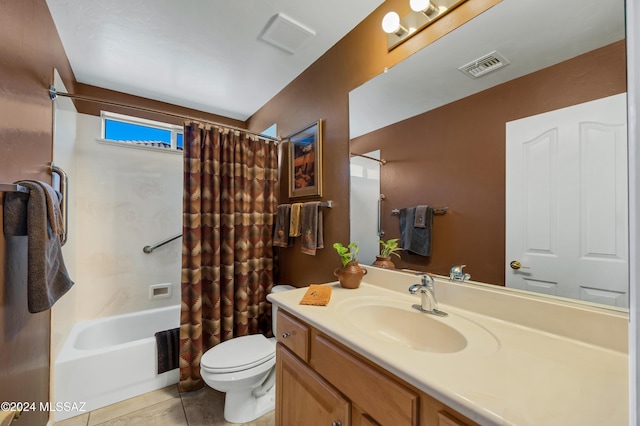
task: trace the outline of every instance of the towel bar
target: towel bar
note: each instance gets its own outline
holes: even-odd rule
[[[447,213],[448,211],[448,207],[440,207],[436,208],[433,208],[433,211],[434,215],[443,215]],[[393,209],[391,213],[393,215],[398,215],[400,214],[400,210],[398,209]]]
[[[29,190],[23,186],[15,184],[0,184],[0,192],[14,192],[29,193]]]
[[[61,168],[53,163],[51,163],[50,166],[52,174],[57,174],[60,179],[60,192],[62,195],[62,199],[63,203],[60,207],[64,223],[63,228],[63,235],[61,239],[61,247],[67,242],[68,236],[68,228],[69,230],[68,221],[68,176],[66,172]]]

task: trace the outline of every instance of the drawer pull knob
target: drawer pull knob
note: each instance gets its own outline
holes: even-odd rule
[[[281,335],[282,338],[284,339],[288,338],[291,334],[288,332],[283,332]]]
[[[332,426],[342,426],[342,425],[341,421],[337,420],[339,421],[333,421],[331,425]]]

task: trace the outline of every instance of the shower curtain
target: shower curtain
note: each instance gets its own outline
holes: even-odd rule
[[[183,251],[182,258],[182,298],[180,340],[180,391],[191,391],[201,388],[203,384],[200,374],[200,360],[204,352],[221,342],[240,336],[259,333],[268,334],[270,330],[270,305],[265,299],[273,284],[272,226],[275,218],[277,181],[277,147],[275,143],[236,131],[195,122],[186,122],[184,129]]]

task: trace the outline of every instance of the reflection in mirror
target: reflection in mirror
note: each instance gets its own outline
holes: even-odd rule
[[[375,260],[378,250],[379,231],[380,221],[380,161],[380,150],[351,156],[350,163],[350,207],[351,241],[357,241],[360,249],[359,254],[359,260],[361,264],[371,265]]]
[[[478,281],[622,307],[628,306],[627,215],[625,157],[626,153],[624,5],[623,0],[581,1],[524,0],[517,2],[504,1],[350,93],[351,152],[362,153],[378,150],[387,163],[380,171],[380,191],[387,196],[382,205],[381,223],[386,238],[400,238],[399,220],[390,211],[423,204],[449,207],[448,214],[434,216],[432,228],[432,255],[427,257],[404,251],[401,259],[393,259],[397,267],[430,272],[447,276],[452,265],[461,264]],[[457,69],[494,52],[505,60],[496,70],[473,79]],[[507,231],[506,226],[512,221],[509,206],[514,206],[525,226]],[[506,250],[515,244],[521,251],[507,257]],[[373,203],[364,209],[374,217],[378,207]],[[511,269],[510,262],[520,261],[521,269]],[[368,230],[376,239],[377,227]],[[513,157],[522,162],[514,167]],[[608,116],[615,109],[618,115]]]

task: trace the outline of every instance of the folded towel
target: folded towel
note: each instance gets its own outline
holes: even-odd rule
[[[300,216],[301,210],[303,203],[293,203],[291,206],[289,236],[292,237],[297,237],[301,235],[300,226]]]
[[[311,284],[299,304],[306,305],[325,306],[329,303],[332,292],[332,286]]]
[[[419,228],[424,228],[426,227],[427,215],[427,210],[429,206],[425,205],[418,205],[415,209],[414,227]]]
[[[301,216],[301,233],[302,237],[301,248],[302,252],[311,255],[316,255],[316,250],[324,247],[323,242],[323,213],[320,206],[320,202],[309,202],[302,205]]]
[[[175,328],[168,330],[162,331],[155,333],[156,344],[157,348],[157,373],[160,374],[174,369],[179,367],[180,337],[179,328]]]
[[[276,219],[274,230],[273,246],[282,247],[288,247],[293,245],[293,240],[289,236],[290,216],[291,204],[282,204],[277,206]]]
[[[74,283],[69,276],[64,263],[59,235],[63,232],[61,214],[59,207],[60,200],[55,190],[45,183],[38,181],[20,181],[19,184],[29,189],[29,197],[26,203],[26,215],[28,242],[27,258],[28,266],[27,278],[28,308],[29,312],[35,313],[50,309],[57,300],[69,290]],[[16,202],[15,198],[25,201],[23,195],[16,193],[6,193],[5,198],[5,207],[4,214],[9,217],[16,217],[16,212],[11,209],[22,209],[24,202]],[[13,228],[15,232],[22,230]],[[20,235],[9,233],[7,235]]]
[[[425,217],[425,227],[423,228],[414,226],[415,220],[416,208],[414,207],[404,209],[400,209],[400,219],[401,245],[403,249],[424,256],[431,256],[432,248],[432,233],[433,211],[431,207],[427,206]]]

